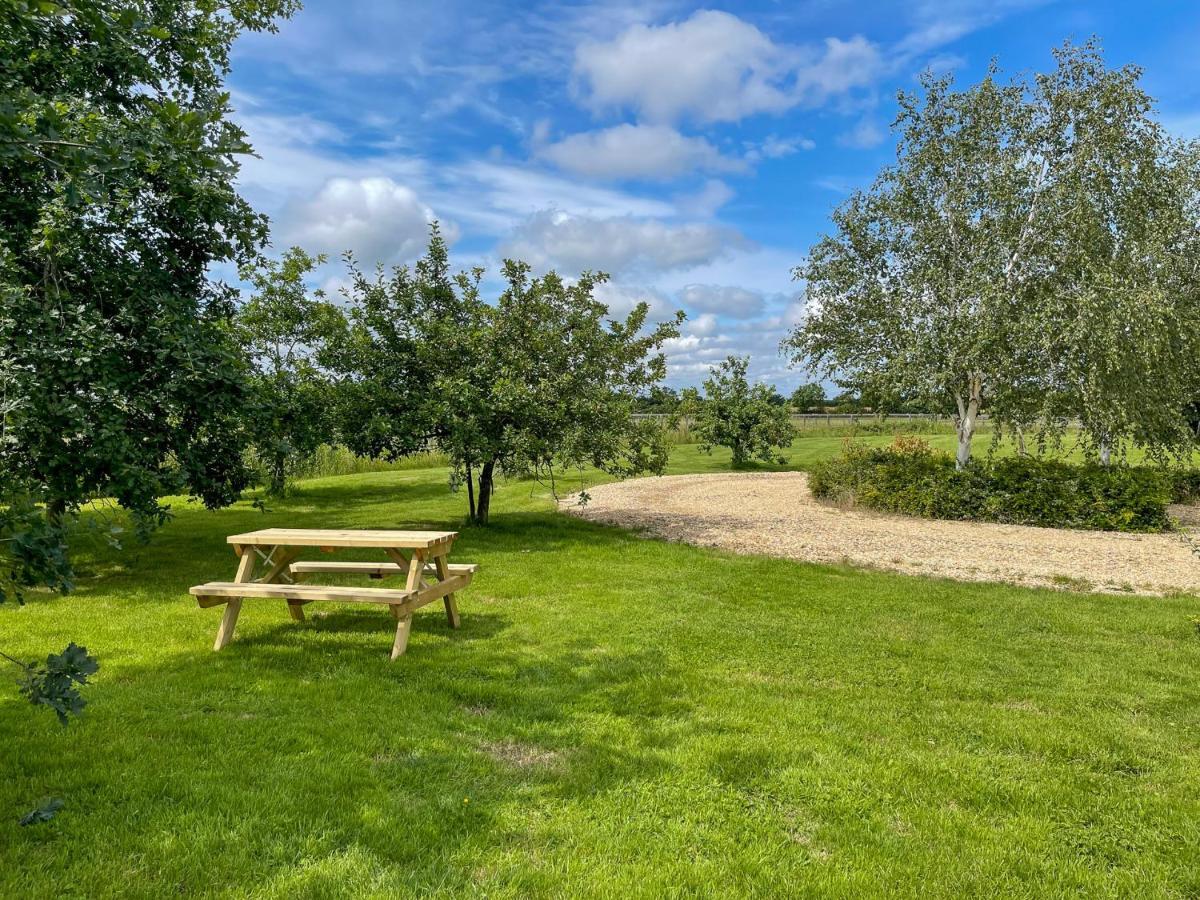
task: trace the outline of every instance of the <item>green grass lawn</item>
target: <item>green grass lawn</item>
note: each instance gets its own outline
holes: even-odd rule
[[[451,558],[483,564],[475,582],[460,598],[463,628],[451,632],[438,604],[418,613],[406,657],[389,664],[393,620],[383,610],[313,605],[307,624],[292,623],[282,603],[247,601],[233,643],[219,655],[210,649],[221,611],[198,609],[186,592],[191,584],[232,577],[235,561],[224,535],[266,526],[462,528],[464,497],[448,494],[443,469],[364,473],[308,482],[264,514],[244,503],[216,514],[184,506],[148,547],[83,547],[78,592],[0,608],[0,649],[31,659],[76,639],[102,660],[85,717],[64,729],[0,681],[0,897],[211,895],[283,897],[470,895],[513,897],[1109,895],[1194,896],[1200,891],[1200,644],[1197,599],[1098,596],[957,583],[725,554],[655,541],[558,515],[535,485],[510,483],[497,496],[492,528],[464,530]],[[18,828],[19,815],[55,795],[67,804],[50,824]],[[671,471],[721,468],[723,460],[680,447]],[[800,440],[792,466],[829,450]]]

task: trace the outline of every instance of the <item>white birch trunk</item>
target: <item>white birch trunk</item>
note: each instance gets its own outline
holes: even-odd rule
[[[977,423],[982,398],[981,379],[976,375],[969,377],[969,395],[965,398],[959,393],[955,394],[958,413],[955,424],[958,442],[956,457],[956,469],[961,470],[967,466],[971,457],[971,446]]]

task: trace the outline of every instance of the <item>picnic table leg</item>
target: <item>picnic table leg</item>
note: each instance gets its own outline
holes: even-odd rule
[[[214,644],[214,651],[219,651],[227,645],[232,637],[243,602],[242,598],[231,598],[226,605]],[[256,563],[256,558],[252,548],[243,547],[237,573],[234,580],[238,583],[250,582]]]
[[[401,613],[398,606],[391,606],[393,616],[397,621],[397,627],[393,645],[390,656],[392,662],[405,653],[411,630],[412,620],[412,613]]]
[[[445,595],[444,604],[448,622],[451,628],[456,629],[460,627],[460,619],[454,593]],[[437,555],[434,560],[439,579],[443,581],[449,577],[448,565],[445,555]]]
[[[414,591],[426,586],[423,576],[425,553],[419,549],[414,549],[410,558],[406,558],[400,549],[389,548],[384,551],[397,564],[408,566],[406,585],[407,590]],[[405,652],[411,631],[412,621],[412,613],[401,613],[398,606],[392,606],[391,610],[398,623],[390,659],[394,661]]]

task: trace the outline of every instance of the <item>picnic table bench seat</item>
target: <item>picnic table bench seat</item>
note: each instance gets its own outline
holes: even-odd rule
[[[322,600],[340,602],[368,602],[392,605],[405,603],[415,595],[416,591],[377,588],[342,587],[278,583],[211,582],[190,588],[190,593],[198,598],[202,607],[216,606],[233,598],[248,598],[259,597],[286,600],[290,603]]]
[[[361,574],[374,579],[407,574],[407,569],[398,563],[386,562],[303,561],[290,564],[289,571],[294,576],[302,576],[315,573],[338,574]],[[452,563],[445,566],[450,574],[474,574],[479,568],[478,564],[456,564]],[[435,564],[426,563],[424,567],[425,574],[436,574]]]
[[[479,566],[472,564],[450,564],[446,558],[458,533],[426,531],[294,529],[276,528],[230,536],[227,540],[241,560],[234,581],[210,582],[189,588],[201,608],[226,605],[213,650],[221,650],[231,639],[243,600],[254,598],[285,600],[293,620],[304,621],[303,606],[315,601],[386,604],[396,621],[396,633],[391,655],[393,661],[405,652],[414,611],[434,601],[443,600],[450,627],[460,627],[455,592],[468,586]],[[315,585],[296,581],[304,576],[319,573],[367,575],[376,579],[406,575],[404,588]],[[368,548],[383,552],[390,562],[355,562],[295,561],[307,547],[329,552],[343,548]]]

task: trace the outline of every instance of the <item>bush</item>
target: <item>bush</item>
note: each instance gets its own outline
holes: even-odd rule
[[[919,438],[900,437],[887,449],[848,444],[841,455],[818,463],[809,476],[814,496],[885,511],[928,517],[1053,527],[1136,532],[1158,532],[1170,528],[1167,507],[1180,488],[1172,476],[1155,469],[1071,464],[1028,457],[975,461],[963,471],[956,471],[951,455],[933,449]]]
[[[1200,470],[1194,469],[1184,469],[1171,472],[1172,484],[1172,501],[1178,503],[1190,503],[1200,500]]]

